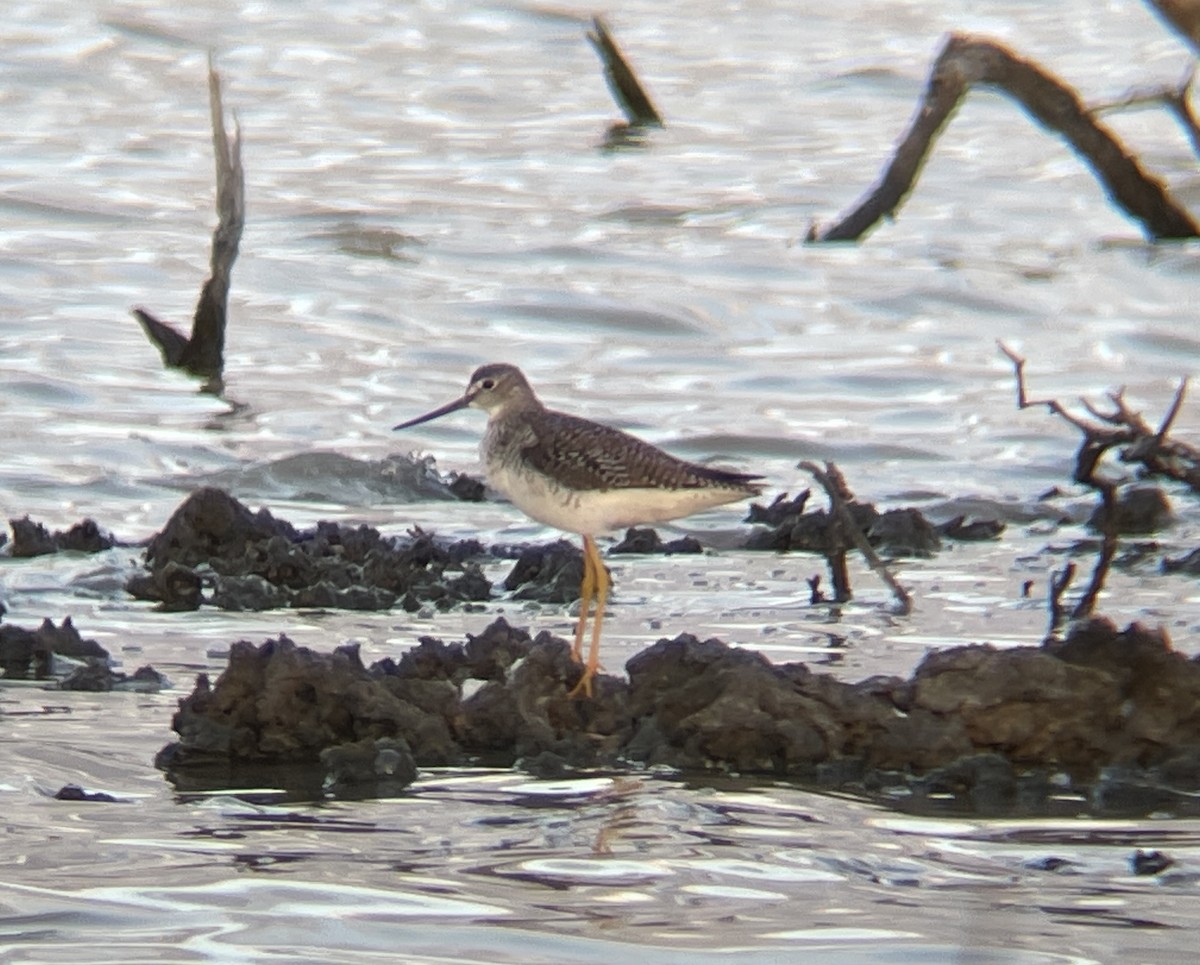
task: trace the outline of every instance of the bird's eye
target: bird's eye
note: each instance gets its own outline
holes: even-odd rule
[[[489,390],[495,388],[495,380],[490,378],[481,381],[480,385],[482,389]]]

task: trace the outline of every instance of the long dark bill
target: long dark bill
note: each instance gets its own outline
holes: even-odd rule
[[[426,414],[394,426],[393,431],[401,430],[430,421],[450,413],[467,407],[470,403],[470,397],[465,396],[436,409]]]

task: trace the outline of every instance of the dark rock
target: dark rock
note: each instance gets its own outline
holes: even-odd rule
[[[288,606],[290,599],[287,590],[272,583],[264,577],[257,574],[250,574],[245,576],[228,575],[220,579],[210,601],[216,607],[231,611],[260,611]],[[171,563],[157,572],[163,573],[172,569],[194,574],[195,572]],[[200,603],[200,582],[198,577],[195,584],[195,602],[197,608]]]
[[[11,555],[15,558],[27,558],[50,554],[61,551],[72,551],[86,553],[94,553],[109,549],[118,544],[113,537],[101,531],[93,520],[86,519],[74,525],[67,532],[55,531],[52,535],[43,524],[33,522],[26,516],[21,519],[10,520],[13,536]]]
[[[450,474],[449,488],[455,497],[463,501],[483,502],[485,494],[485,485],[480,481],[467,475],[455,472]]]
[[[112,803],[117,803],[118,799],[104,792],[88,792],[78,785],[66,784],[54,796],[55,800]]]
[[[1106,674],[1113,692],[1109,699],[1119,713],[1115,742],[1109,746],[1109,754],[1121,750],[1115,761],[1143,766],[1160,763],[1165,756],[1162,749],[1200,744],[1200,664],[1173,649],[1164,630],[1148,630],[1135,622],[1119,633],[1110,621],[1096,618],[1076,627],[1064,642],[1054,646],[1052,651],[1059,660],[1071,666],[1081,666]]]
[[[417,777],[417,767],[406,740],[389,738],[365,738],[361,741],[324,748],[320,753],[320,762],[325,772],[325,785],[341,797],[378,797],[394,795],[412,783]]]
[[[891,509],[877,517],[866,531],[867,540],[881,552],[890,556],[930,557],[941,545],[937,530],[917,509]]]
[[[959,515],[936,527],[937,532],[940,536],[957,541],[983,541],[997,539],[1005,530],[1006,526],[1004,522],[996,519],[972,520],[968,521],[966,516]]]
[[[987,753],[964,756],[949,764],[932,770],[915,784],[919,792],[927,796],[940,794],[967,798],[973,811],[986,817],[1011,813],[1018,796],[1017,775],[1011,761],[999,754]]]
[[[1132,767],[1118,765],[1103,768],[1098,778],[1089,789],[1089,812],[1095,815],[1117,819],[1138,817],[1160,811],[1169,811],[1181,803],[1178,792],[1159,783],[1142,771]]]
[[[60,690],[94,692],[107,692],[117,690],[144,693],[156,693],[169,686],[169,681],[150,666],[140,668],[132,675],[114,671],[105,664],[89,663],[74,669],[58,686]]]
[[[1148,852],[1138,848],[1130,859],[1130,870],[1135,875],[1156,875],[1175,864],[1174,860],[1157,850]]]
[[[521,758],[516,763],[520,769],[541,780],[554,780],[563,778],[577,772],[561,756],[550,751],[543,751],[530,758]]]
[[[503,583],[505,590],[514,591],[513,598],[519,600],[532,600],[544,603],[568,604],[578,599],[583,575],[583,558],[581,550],[566,540],[559,540],[548,545],[527,547],[521,553],[513,569]]]
[[[787,493],[780,493],[770,505],[765,507],[757,503],[752,503],[745,521],[754,524],[761,524],[772,527],[779,527],[787,520],[801,516],[811,494],[811,490],[805,489],[794,498],[789,500]]]
[[[82,638],[74,626],[71,618],[67,616],[57,628],[48,618],[36,631],[29,631],[14,625],[0,625],[0,670],[7,679],[46,679],[52,677],[52,660],[55,655],[108,667],[108,653],[96,641]]]
[[[941,534],[956,539],[994,539],[1004,528],[1004,524],[996,521],[965,523],[962,515],[937,528],[917,509],[910,508],[890,510],[881,514],[873,505],[851,502],[846,507],[852,519],[871,545],[885,555],[928,557],[941,547]],[[760,525],[747,539],[745,545],[748,549],[783,551],[796,550],[827,554],[833,549],[829,513],[822,509],[804,512],[810,493],[806,490],[791,501],[781,494],[769,507],[753,504],[746,521]]]
[[[416,646],[403,654],[398,666],[386,661],[375,664],[373,669],[386,668],[387,672],[403,678],[430,680],[460,681],[465,675],[465,647],[461,644],[448,645],[433,637],[421,637]]]
[[[1116,507],[1116,528],[1120,535],[1144,535],[1154,533],[1170,525],[1174,518],[1170,503],[1161,489],[1155,486],[1132,486],[1119,491]],[[1092,514],[1087,523],[1088,527],[1096,531],[1102,531],[1104,508],[1100,504]]]
[[[147,573],[130,578],[126,588],[135,597],[158,602],[163,609],[195,609],[206,602],[228,610],[261,610],[279,607],[330,608],[369,610],[389,609],[398,602],[411,612],[430,602],[440,608],[490,598],[491,586],[476,564],[464,562],[482,549],[476,540],[461,547],[443,547],[432,535],[416,530],[408,540],[390,540],[366,525],[355,528],[324,522],[303,533],[264,510],[254,513],[220,489],[206,488],[194,492],[175,512],[165,528],[151,540],[146,552]]]
[[[703,546],[694,537],[683,537],[664,543],[653,528],[628,528],[623,540],[608,550],[609,554],[659,554],[663,555],[684,554],[699,554],[703,552]]]
[[[1121,708],[1114,704],[1111,679],[1098,671],[1068,664],[1043,651],[1029,648],[998,650],[988,646],[967,646],[936,652],[927,657],[914,672],[914,706],[938,715],[959,720],[974,748],[1002,754],[1016,763],[1034,765],[1049,764],[1077,770],[1092,770],[1107,756],[1113,733],[1121,728]]]
[[[746,548],[779,551],[805,551],[825,554],[833,548],[830,536],[830,516],[824,509],[801,514],[790,514],[784,511],[789,504],[777,502],[762,516],[769,518],[778,518],[779,522],[771,528],[759,528],[752,532],[745,543]],[[854,522],[864,534],[870,532],[880,515],[874,507],[867,504],[851,503],[846,506]],[[804,505],[799,498],[796,503]]]
[[[107,666],[85,665],[75,668],[59,685],[60,689],[73,691],[96,692],[107,692],[113,689],[113,673]]]
[[[191,695],[183,700],[173,722],[181,741],[160,753],[159,762],[173,773],[213,766],[215,762],[324,764],[336,770],[332,780],[352,783],[377,765],[379,748],[395,750],[400,746],[378,741],[403,741],[416,765],[456,764],[471,756],[511,762],[518,756],[553,753],[579,767],[613,758],[630,727],[620,683],[606,676],[596,679],[597,700],[572,700],[567,695],[581,674],[565,642],[546,634],[535,641],[499,621],[465,647],[449,648],[429,639],[417,649],[423,656],[363,669],[355,648],[341,648],[330,655],[320,655],[283,637],[256,647],[244,642],[233,644],[228,667],[214,686],[201,674]],[[490,681],[464,701],[458,687],[448,679],[474,669],[503,678]]]
[[[1193,576],[1200,575],[1200,549],[1196,549],[1180,557],[1173,559],[1162,559],[1161,570],[1166,573],[1180,573]]]
[[[204,580],[196,570],[171,561],[151,571],[133,575],[126,581],[126,590],[137,599],[158,601],[158,609],[169,612],[189,611],[198,609],[203,601]]]
[[[514,663],[528,656],[533,646],[533,642],[525,631],[512,628],[503,617],[499,617],[480,634],[473,636],[469,634],[463,651],[465,676],[482,680],[505,680]],[[466,678],[459,676],[459,681]]]
[[[1066,872],[1073,871],[1077,866],[1076,862],[1056,856],[1047,856],[1047,857],[1024,862],[1024,867],[1034,870],[1054,872],[1062,871]]]

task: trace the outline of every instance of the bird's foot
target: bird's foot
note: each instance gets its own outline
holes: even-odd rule
[[[592,679],[594,678],[597,668],[593,667],[589,667],[584,669],[579,681],[575,686],[568,694],[568,699],[573,699],[582,695],[590,699],[592,696]]]

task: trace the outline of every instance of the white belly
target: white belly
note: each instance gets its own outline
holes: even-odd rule
[[[552,485],[540,474],[517,474],[500,467],[487,476],[489,483],[532,519],[565,531],[588,535],[594,535],[631,526],[657,523],[684,517],[705,509],[746,498],[746,494],[735,490],[716,488],[669,490],[648,488],[572,491]]]

